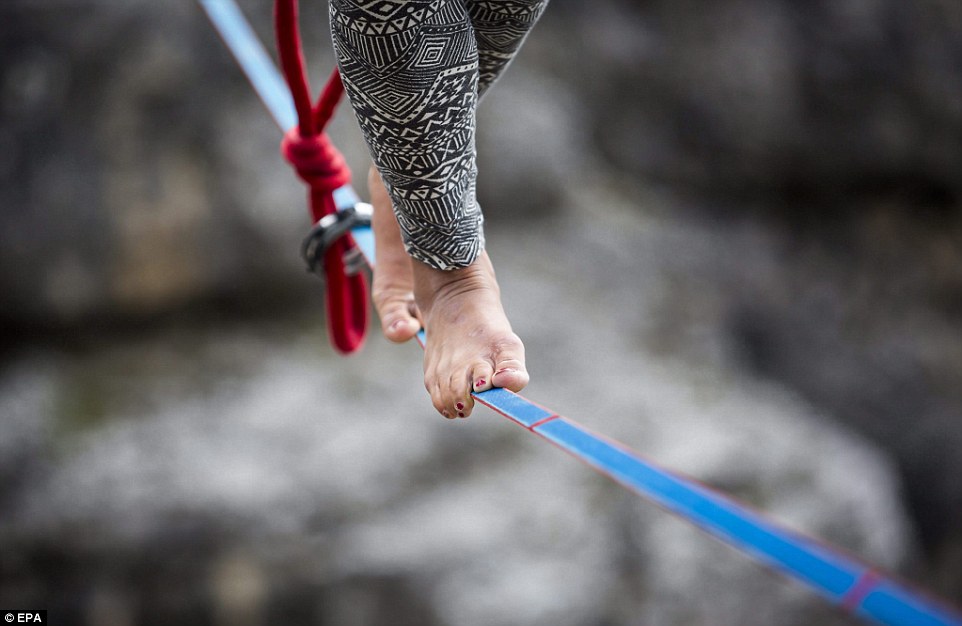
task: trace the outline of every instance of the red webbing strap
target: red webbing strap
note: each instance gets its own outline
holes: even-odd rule
[[[281,67],[291,91],[298,117],[298,125],[287,132],[281,144],[282,153],[310,188],[309,203],[314,223],[326,215],[337,212],[332,192],[350,182],[350,172],[343,157],[330,141],[324,130],[344,90],[337,69],[331,74],[316,106],[312,104],[298,26],[297,0],[275,0],[275,26]],[[368,327],[369,315],[366,280],[361,272],[350,276],[345,273],[344,255],[356,245],[350,234],[344,234],[325,253],[324,263],[329,336],[335,348],[342,353],[352,353],[361,347]]]

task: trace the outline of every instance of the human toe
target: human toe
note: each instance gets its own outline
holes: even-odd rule
[[[480,362],[471,369],[471,374],[470,379],[472,383],[472,392],[482,392],[491,389],[493,385],[492,382],[494,373],[494,369],[491,363],[485,362]]]
[[[414,309],[413,295],[394,295],[375,299],[384,335],[393,342],[401,343],[410,340],[422,328],[420,323],[413,313]]]
[[[434,408],[443,416],[448,419],[452,419],[457,417],[456,411],[451,411],[452,408],[446,400],[445,396],[440,388],[436,383],[436,378],[427,376],[425,378],[425,387],[429,393]]]
[[[524,388],[529,383],[529,376],[525,366],[523,346],[518,342],[518,346],[502,351],[495,363],[495,367],[491,382],[493,386],[505,388],[517,392]]]
[[[492,385],[517,392],[522,390],[528,383],[530,379],[526,370],[522,369],[502,369],[495,372]]]
[[[446,407],[454,415],[461,418],[468,417],[472,412],[474,405],[474,401],[470,394],[472,386],[469,369],[466,373],[463,370],[461,374],[454,373],[449,380],[446,398]]]

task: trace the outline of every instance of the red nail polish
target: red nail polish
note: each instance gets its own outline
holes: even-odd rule
[[[475,383],[475,387],[478,388],[484,386],[486,383],[485,379],[480,379]]]
[[[460,418],[464,418],[465,416],[466,415],[462,412],[459,412],[458,415]]]
[[[456,408],[458,411],[462,411],[464,408],[464,404],[460,402],[456,403]]]

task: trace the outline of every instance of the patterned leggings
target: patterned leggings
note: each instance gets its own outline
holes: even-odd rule
[[[370,152],[391,197],[407,251],[414,258],[440,270],[465,267],[473,263],[484,247],[483,216],[476,200],[475,113],[477,102],[509,63],[549,0],[330,0],[330,15],[334,46],[344,85]]]

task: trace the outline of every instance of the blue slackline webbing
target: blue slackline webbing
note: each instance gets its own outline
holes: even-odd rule
[[[199,0],[202,7],[243,70],[262,101],[266,106],[283,133],[297,125],[298,119],[292,97],[283,78],[234,0]]]
[[[826,599],[863,618],[892,626],[962,626],[962,619],[949,609],[864,564],[821,543],[782,528],[733,500],[693,480],[660,468],[616,443],[594,434],[572,420],[554,413],[510,391],[496,388],[473,395],[476,400],[554,444],[620,483],[769,566],[807,584]],[[199,0],[283,131],[296,125],[296,116],[283,80],[232,0]],[[375,263],[373,234],[369,226],[359,226],[350,231],[372,268]],[[339,211],[354,207],[360,200],[349,184],[333,192]],[[425,337],[423,330],[417,337],[423,346]]]

